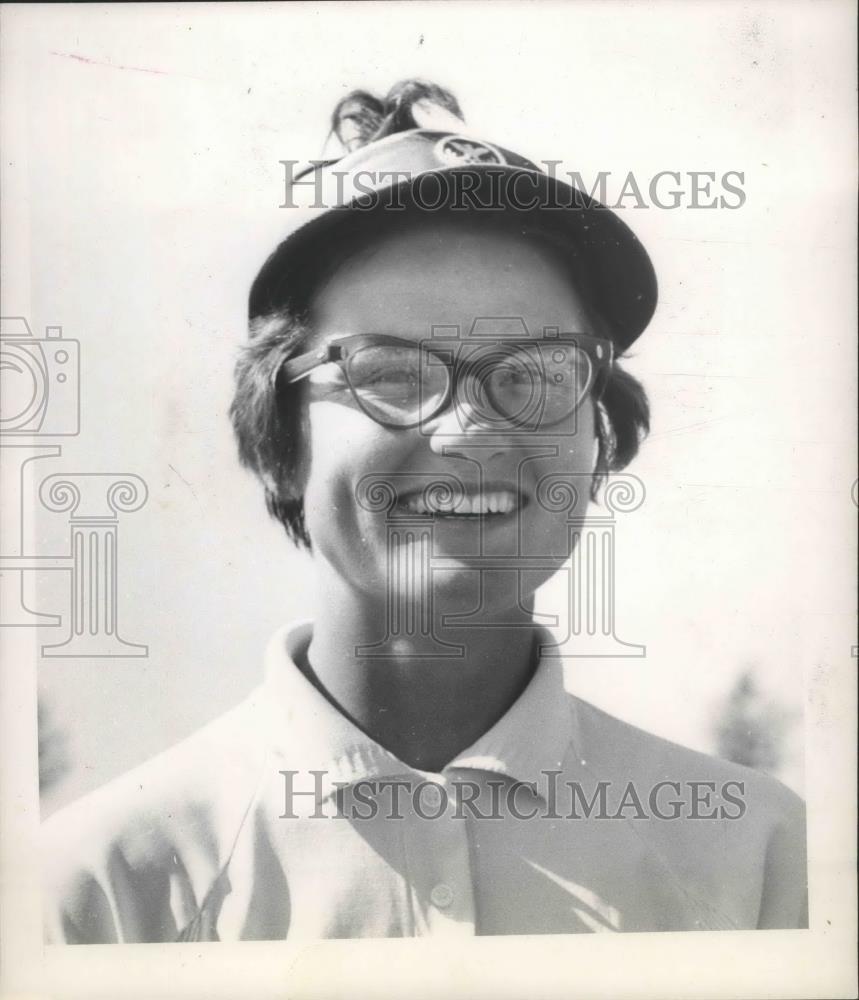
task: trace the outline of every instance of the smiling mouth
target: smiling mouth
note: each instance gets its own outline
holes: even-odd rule
[[[437,493],[433,491],[411,493],[401,497],[398,506],[401,511],[417,514],[448,518],[461,519],[488,517],[501,517],[512,514],[525,506],[526,500],[520,493],[509,489],[494,489],[455,495]]]

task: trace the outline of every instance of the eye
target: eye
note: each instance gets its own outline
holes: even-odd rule
[[[360,385],[364,387],[394,385],[416,385],[418,380],[418,373],[413,366],[399,365],[389,365],[391,366],[379,367],[370,371],[365,370],[360,373]]]
[[[510,364],[504,364],[496,367],[493,373],[493,382],[499,385],[512,385],[533,384],[535,377],[535,373],[532,366],[528,367],[524,365]]]
[[[406,387],[412,388],[418,385],[420,378],[420,351],[416,348],[397,348],[374,346],[357,351],[349,359],[347,365],[348,379],[354,387],[374,391],[389,391]]]

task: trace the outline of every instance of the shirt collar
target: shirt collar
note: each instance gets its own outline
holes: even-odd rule
[[[264,706],[271,746],[282,755],[291,771],[324,772],[319,786],[322,799],[333,793],[339,785],[400,776],[426,777],[425,773],[412,768],[369,737],[341,713],[307,680],[294,661],[300,651],[306,650],[312,636],[313,622],[303,621],[279,629],[270,640],[265,656]],[[542,655],[534,675],[523,693],[498,722],[446,766],[443,773],[459,768],[499,773],[524,782],[535,782],[541,789],[543,772],[559,770],[574,737],[574,715],[564,685],[561,658]],[[539,628],[540,646],[555,646],[551,634]]]

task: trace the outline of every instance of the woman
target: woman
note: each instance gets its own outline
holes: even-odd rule
[[[619,218],[515,153],[467,134],[456,99],[436,86],[410,80],[381,101],[359,91],[339,103],[332,126],[347,154],[293,180],[313,196],[311,215],[268,258],[250,292],[250,340],[238,363],[232,416],[242,459],[263,481],[268,509],[314,557],[319,597],[315,620],[278,631],[268,647],[266,681],[245,703],[175,748],[61,813],[49,822],[50,937],[67,941],[159,941],[797,927],[806,923],[802,802],[780,784],[760,774],[678,747],[612,718],[566,693],[551,637],[533,621],[534,592],[570,557],[570,515],[581,518],[604,477],[632,459],[648,426],[647,396],[616,361],[652,318],[656,284],[646,251]],[[561,483],[571,501],[561,510],[546,498]]]

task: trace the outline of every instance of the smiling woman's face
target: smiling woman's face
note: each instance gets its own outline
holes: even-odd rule
[[[475,555],[501,557],[500,565],[517,570],[516,556],[542,556],[541,566],[520,574],[513,572],[484,574],[482,599],[486,610],[499,612],[527,599],[568,557],[570,508],[550,510],[537,484],[557,474],[576,484],[576,518],[584,514],[597,452],[594,407],[589,399],[565,422],[535,431],[486,425],[474,420],[468,402],[460,400],[417,428],[397,429],[378,425],[357,406],[336,365],[318,367],[303,388],[309,437],[305,459],[304,503],[306,523],[316,554],[333,566],[346,583],[370,596],[384,600],[392,564],[406,565],[417,553],[407,551],[418,543],[401,531],[394,542],[388,527],[410,521],[432,528],[432,557],[443,570],[432,573],[437,598],[446,595],[464,611],[472,607],[479,573],[466,567]],[[477,222],[425,220],[409,229],[384,238],[341,266],[315,295],[309,312],[314,344],[362,333],[386,334],[416,342],[427,340],[439,326],[454,328],[446,332],[472,347],[472,334],[493,329],[494,318],[504,318],[499,328],[509,331],[512,318],[522,320],[531,339],[542,337],[545,326],[581,334],[594,333],[579,295],[555,255],[514,234],[504,235]],[[459,483],[468,500],[451,513],[422,513],[420,492],[432,480]],[[374,509],[365,496],[369,476],[391,484],[398,500],[395,509]]]

